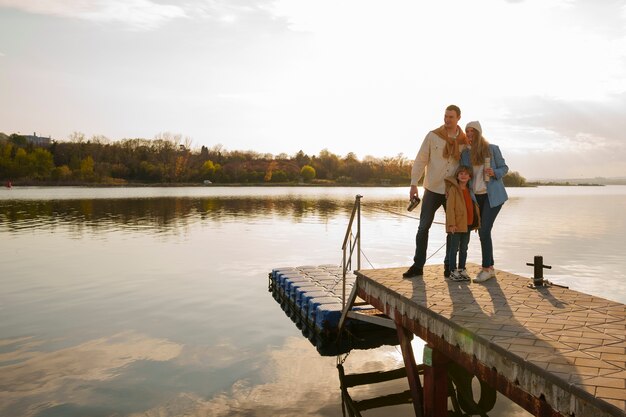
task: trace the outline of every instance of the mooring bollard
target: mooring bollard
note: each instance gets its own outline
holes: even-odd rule
[[[527,266],[533,266],[534,268],[533,284],[529,285],[536,288],[544,286],[543,269],[551,269],[552,267],[548,265],[543,265],[543,256],[534,256],[534,263],[526,263]]]

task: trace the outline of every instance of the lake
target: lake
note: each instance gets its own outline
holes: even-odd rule
[[[362,195],[362,268],[411,265],[419,213],[406,212],[408,188],[272,187],[202,187],[142,188],[20,187],[0,192],[0,416],[160,416],[343,416],[335,357],[321,356],[268,293],[268,273],[275,267],[342,263],[341,246],[356,193]],[[494,225],[495,267],[529,277],[533,270],[525,264],[540,254],[552,269],[543,271],[547,280],[626,304],[626,257],[622,252],[622,240],[626,233],[626,186],[509,188],[509,198]],[[403,365],[398,346],[385,346],[370,350],[353,350],[344,363],[347,373],[392,369]],[[444,227],[436,224],[431,228],[428,263],[443,263]],[[407,389],[406,380],[381,386],[359,387],[354,397],[369,397]],[[490,417],[529,415],[501,395]],[[413,416],[411,405],[368,411],[366,416]],[[480,263],[479,237],[473,233],[467,262]],[[442,209],[435,221],[445,221]]]

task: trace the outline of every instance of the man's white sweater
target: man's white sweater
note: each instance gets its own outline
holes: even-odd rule
[[[432,192],[440,194],[445,194],[445,184],[444,180],[446,177],[453,176],[459,165],[459,161],[452,156],[444,159],[443,152],[446,145],[446,141],[431,131],[426,136],[418,152],[413,165],[411,173],[411,185],[417,185],[425,171],[424,184],[424,188]]]

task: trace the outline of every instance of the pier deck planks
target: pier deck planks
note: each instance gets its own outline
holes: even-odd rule
[[[497,270],[497,278],[483,283],[459,283],[443,279],[443,266],[426,266],[423,277],[407,279],[401,277],[406,268],[373,269],[356,271],[359,296],[392,318],[399,313],[412,328],[420,330],[418,335],[429,343],[445,341],[449,348],[458,350],[461,355],[480,362],[487,368],[495,369],[512,384],[535,398],[544,398],[552,408],[563,415],[588,416],[626,416],[626,305],[561,287],[554,286],[537,289],[528,288],[531,279]],[[479,265],[467,265],[472,276],[478,272]]]

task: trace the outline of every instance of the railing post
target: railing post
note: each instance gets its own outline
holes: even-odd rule
[[[342,277],[342,305],[345,309],[346,275],[348,267],[352,268],[352,254],[354,247],[352,239],[353,237],[352,228],[355,214],[357,218],[357,233],[355,237],[356,241],[355,244],[357,248],[357,271],[361,266],[360,231],[361,231],[360,216],[360,203],[361,195],[356,195],[354,204],[342,247],[343,253],[342,268],[343,272]],[[350,251],[348,260],[346,254],[346,248],[348,247]]]
[[[345,247],[344,245],[343,251],[342,272],[343,270],[342,281],[342,309],[345,309],[346,302],[345,298],[346,286],[346,267],[347,269],[346,262],[346,252]]]
[[[357,212],[357,270],[361,270],[361,208],[360,199],[362,198],[361,194],[356,196]]]

